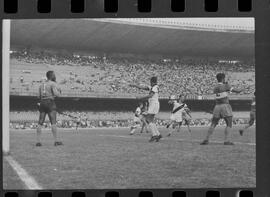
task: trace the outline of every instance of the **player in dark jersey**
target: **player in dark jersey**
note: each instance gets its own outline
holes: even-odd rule
[[[232,88],[229,84],[225,82],[225,74],[223,73],[218,73],[216,76],[218,83],[215,87],[214,89],[214,93],[216,98],[216,104],[213,111],[213,115],[212,122],[207,134],[206,138],[201,144],[201,145],[205,145],[209,144],[209,139],[212,134],[213,134],[214,130],[218,123],[220,119],[224,119],[226,123],[224,145],[234,145],[234,143],[230,141],[230,136],[232,129],[232,117],[233,117],[231,105],[230,106],[229,101],[228,94],[231,92],[239,93],[243,90],[238,90],[234,88]]]
[[[48,71],[46,74],[47,80],[42,82],[42,83],[39,88],[39,96],[40,101],[38,104],[39,112],[40,112],[38,125],[37,130],[37,141],[36,146],[42,146],[41,141],[41,128],[45,120],[47,113],[51,124],[51,128],[53,135],[55,143],[54,144],[55,146],[62,145],[64,144],[62,142],[57,140],[57,136],[56,115],[56,110],[55,97],[61,96],[60,95],[61,91],[58,87],[57,89],[56,78],[55,73],[52,71]]]
[[[242,136],[245,131],[254,124],[256,117],[256,102],[255,98],[256,94],[255,96],[256,93],[254,91],[254,97],[252,99],[251,105],[250,118],[249,122],[244,128],[239,130],[240,135]]]

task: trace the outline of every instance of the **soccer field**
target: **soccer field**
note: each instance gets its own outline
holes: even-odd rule
[[[216,130],[211,139],[211,144],[204,147],[198,144],[204,138],[207,127],[193,127],[191,135],[185,126],[181,132],[176,132],[170,137],[165,137],[168,131],[164,128],[159,128],[164,138],[159,142],[148,143],[149,134],[143,133],[130,136],[128,128],[111,129],[107,128],[101,129],[91,129],[69,130],[59,129],[59,135],[65,146],[53,147],[53,138],[50,130],[44,130],[42,138],[43,147],[35,147],[35,130],[12,130],[10,135],[11,141],[11,155],[3,158],[3,189],[24,189],[29,188],[28,182],[22,179],[10,161],[11,157],[42,189],[72,189],[135,188],[195,188],[206,187],[210,188],[225,187],[255,187],[256,181],[255,160],[256,162],[255,127],[250,128],[243,136],[239,136],[238,129],[235,125],[233,135],[234,146],[223,146],[224,132],[224,127],[220,126]]]

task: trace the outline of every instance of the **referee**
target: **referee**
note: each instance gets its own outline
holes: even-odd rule
[[[57,139],[57,135],[56,116],[56,110],[55,97],[59,97],[61,93],[61,91],[57,86],[56,81],[56,77],[54,71],[48,71],[46,74],[47,80],[43,81],[41,85],[39,87],[39,95],[40,103],[38,103],[39,111],[40,112],[39,116],[39,120],[37,130],[37,141],[36,146],[42,146],[41,141],[41,128],[45,120],[47,113],[49,118],[54,139],[54,145],[56,146],[63,145],[63,143]]]

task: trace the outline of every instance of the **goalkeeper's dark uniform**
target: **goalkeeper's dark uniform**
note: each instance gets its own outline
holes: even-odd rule
[[[56,110],[55,97],[61,96],[60,95],[60,89],[57,88],[55,75],[53,71],[49,71],[46,73],[47,79],[47,80],[43,82],[42,83],[39,87],[39,96],[40,102],[38,103],[39,111],[40,112],[38,125],[37,130],[37,141],[36,146],[41,146],[41,128],[45,120],[46,116],[47,113],[51,124],[51,127],[55,142],[54,144],[55,146],[62,145],[63,143],[59,141],[57,141],[57,136],[56,115]]]
[[[39,106],[40,115],[39,119],[39,123],[41,126],[44,122],[46,115],[47,114],[48,114],[51,124],[56,124],[56,110],[55,97],[61,96],[60,95],[59,89],[58,91],[55,81],[46,80],[46,81],[42,83],[39,87],[39,97],[40,101]]]

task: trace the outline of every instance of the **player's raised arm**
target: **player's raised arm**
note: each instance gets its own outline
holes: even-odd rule
[[[61,95],[61,90],[59,87],[58,89],[55,83],[52,85],[52,91],[54,96],[56,97],[60,97]]]
[[[149,87],[147,86],[138,85],[134,84],[131,84],[128,86],[133,87],[144,90],[149,91]]]
[[[142,100],[146,100],[153,97],[154,93],[154,92],[151,91],[149,94],[149,95],[142,97],[137,97],[137,99]]]

